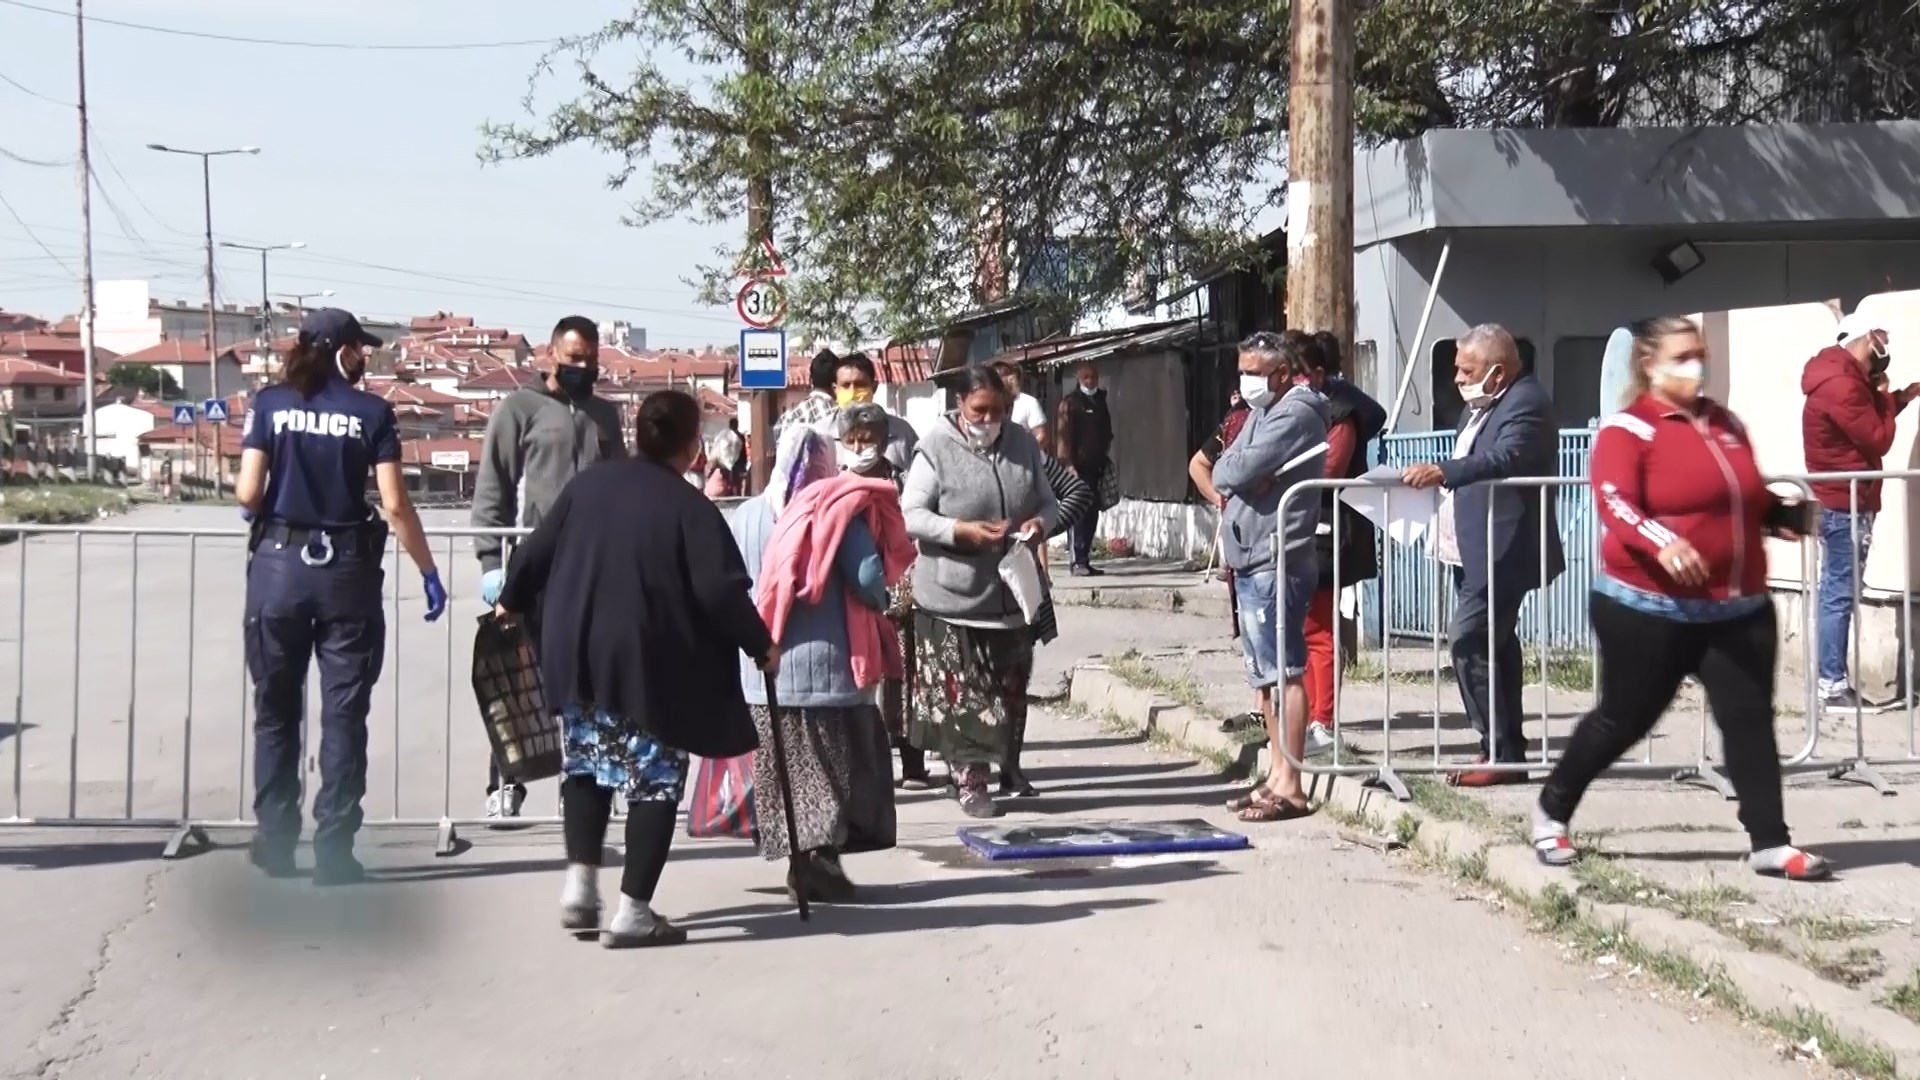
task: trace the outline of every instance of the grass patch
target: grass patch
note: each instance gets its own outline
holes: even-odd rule
[[[1144,732],[1144,741],[1152,749],[1175,756],[1185,757],[1210,766],[1222,773],[1232,773],[1238,766],[1238,759],[1224,751],[1178,744],[1166,731],[1151,729]],[[1055,707],[1055,711],[1072,718],[1095,723],[1107,732],[1128,735],[1143,735],[1139,725],[1108,712],[1096,714],[1079,706]]]
[[[1108,669],[1127,683],[1138,688],[1163,694],[1179,703],[1211,715],[1205,706],[1202,688],[1189,672],[1177,676],[1165,674],[1153,666],[1136,650],[1130,649],[1107,660]]]
[[[1496,835],[1525,838],[1524,828],[1519,815],[1499,815],[1477,798],[1447,784],[1433,776],[1411,775],[1402,777],[1414,804],[1439,819],[1479,827]]]
[[[1814,941],[1833,942],[1847,941],[1877,933],[1881,929],[1880,925],[1869,921],[1845,916],[1804,916],[1791,919],[1790,924],[1800,935]]]
[[[1344,683],[1384,683],[1388,674],[1380,653],[1375,651],[1366,651],[1351,659],[1344,667],[1341,678]],[[1398,684],[1431,684],[1434,673],[1431,667],[1397,666],[1392,672],[1393,681]],[[1442,683],[1454,683],[1454,672],[1443,663],[1440,675]]]
[[[1845,986],[1857,987],[1876,978],[1885,973],[1885,960],[1879,949],[1866,946],[1852,946],[1838,953],[1808,951],[1804,962],[1822,977]]]
[[[129,497],[123,489],[97,485],[75,484],[49,484],[45,485],[0,488],[0,522],[30,525],[69,525],[93,522],[103,516],[125,512],[129,504]]]
[[[1906,980],[1887,989],[1880,999],[1880,1003],[1912,1021],[1920,1024],[1920,971],[1914,971]]]

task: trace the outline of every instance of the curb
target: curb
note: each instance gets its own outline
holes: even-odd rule
[[[1705,970],[1720,972],[1755,1010],[1791,1014],[1803,1010],[1817,1013],[1847,1038],[1877,1045],[1892,1056],[1900,1080],[1920,1080],[1920,1026],[1877,1004],[1869,994],[1822,979],[1788,958],[1756,952],[1711,927],[1660,910],[1630,905],[1598,904],[1579,898],[1571,874],[1539,864],[1528,848],[1490,836],[1472,826],[1435,817],[1417,806],[1397,802],[1385,790],[1367,787],[1350,777],[1313,777],[1311,794],[1344,813],[1373,823],[1390,836],[1403,816],[1416,823],[1415,844],[1432,857],[1449,861],[1484,855],[1487,881],[1536,900],[1553,887],[1573,897],[1581,914],[1599,925],[1623,929],[1646,948],[1683,955]],[[1091,713],[1168,738],[1175,746],[1196,754],[1242,756],[1242,744],[1219,731],[1215,719],[1152,692],[1135,687],[1102,667],[1077,667],[1070,675],[1070,703]]]
[[[1198,588],[1157,586],[1151,587],[1095,587],[1055,589],[1051,595],[1055,603],[1063,606],[1152,611],[1183,614],[1222,619],[1228,618],[1230,613],[1227,598]]]

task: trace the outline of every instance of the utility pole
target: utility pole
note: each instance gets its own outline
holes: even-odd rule
[[[769,249],[773,226],[772,147],[770,134],[757,131],[748,135],[747,187],[748,215],[744,265],[751,267],[762,251]],[[779,413],[780,391],[756,391],[749,398],[749,417],[752,439],[748,492],[758,494],[766,489],[776,453],[774,429]],[[747,46],[745,65],[749,77],[768,78],[771,66],[766,50],[766,14],[764,0],[748,0],[746,7]],[[743,366],[745,356],[737,358]]]
[[[1285,325],[1309,331],[1329,330],[1341,341],[1343,355],[1350,355],[1353,344],[1353,157],[1354,151],[1353,72],[1354,67],[1353,16],[1357,0],[1292,0],[1289,165],[1287,224],[1288,253]]]
[[[96,416],[95,286],[91,224],[91,201],[90,138],[87,108],[87,83],[85,69],[83,0],[75,0],[76,15],[77,103],[79,131],[78,165],[83,244],[83,306],[81,321],[84,385],[83,440],[86,459],[85,475],[89,483],[96,481],[97,434]]]

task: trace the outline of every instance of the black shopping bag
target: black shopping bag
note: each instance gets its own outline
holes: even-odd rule
[[[472,678],[479,709],[503,782],[523,784],[559,775],[562,766],[563,740],[560,723],[546,701],[532,641],[522,620],[489,613],[480,617],[473,648]]]

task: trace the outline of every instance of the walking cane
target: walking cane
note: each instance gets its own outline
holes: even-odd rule
[[[774,761],[774,771],[780,790],[789,845],[789,868],[796,885],[795,892],[800,920],[810,921],[810,910],[806,893],[805,856],[798,846],[797,824],[788,765],[780,722],[775,674],[769,672],[764,675],[765,690]]]

